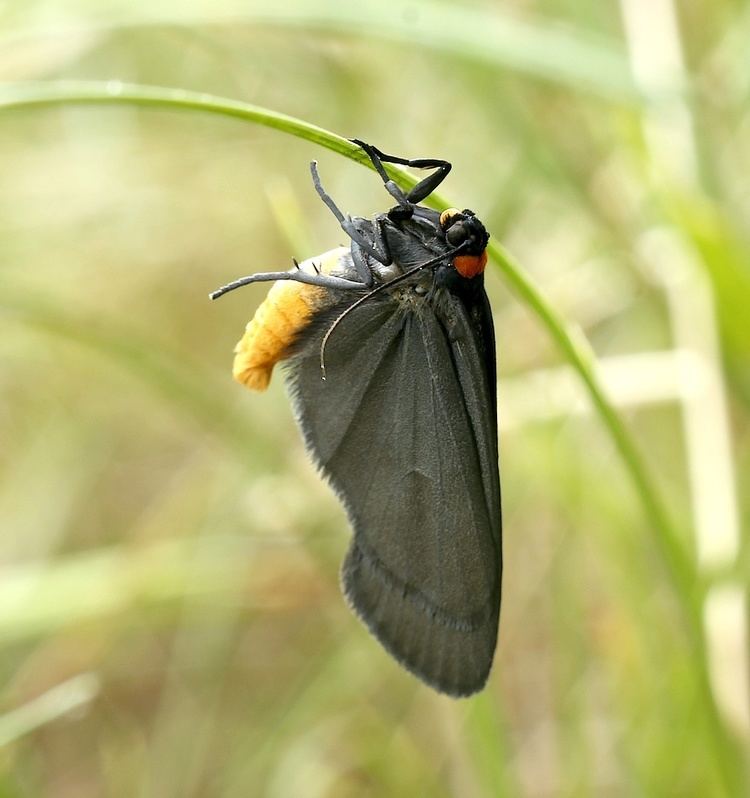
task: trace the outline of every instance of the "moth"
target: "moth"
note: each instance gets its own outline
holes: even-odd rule
[[[389,155],[355,138],[374,167],[395,204],[372,218],[344,215],[322,186],[315,161],[310,166],[315,189],[348,237],[349,243],[280,272],[260,273],[241,278],[213,292],[212,299],[253,281],[274,283],[235,349],[234,378],[254,391],[266,389],[276,362],[285,362],[287,388],[307,450],[344,505],[354,535],[341,568],[341,586],[347,602],[385,649],[403,666],[436,690],[458,697],[478,692],[486,684],[496,646],[501,590],[501,502],[498,459],[495,340],[491,311],[484,285],[488,232],[473,211],[450,208],[439,212],[420,204],[440,185],[452,167],[441,159],[408,159]],[[430,170],[430,174],[406,193],[387,174],[385,163]]]

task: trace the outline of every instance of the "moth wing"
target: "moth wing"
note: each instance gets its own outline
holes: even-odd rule
[[[454,695],[468,695],[484,687],[495,650],[500,599],[500,520],[495,409],[485,363],[469,313],[458,299],[446,294],[440,316],[425,302],[421,311],[404,308],[391,298],[373,298],[346,317],[330,338],[326,353],[327,380],[320,379],[319,343],[330,322],[319,318],[290,364],[289,381],[299,423],[312,455],[344,503],[355,534],[342,567],[342,587],[353,608],[388,651],[407,668],[436,689]]]

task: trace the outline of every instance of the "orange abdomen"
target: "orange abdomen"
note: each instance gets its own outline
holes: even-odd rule
[[[297,333],[308,324],[325,291],[319,287],[292,281],[280,281],[274,283],[264,301],[258,308],[253,318],[247,325],[244,335],[236,345],[233,369],[233,375],[236,380],[253,390],[263,391],[267,388],[275,364],[284,358]]]

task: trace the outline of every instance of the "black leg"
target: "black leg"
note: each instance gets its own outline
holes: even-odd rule
[[[411,209],[411,203],[400,187],[389,177],[382,164],[382,154],[375,148],[357,139],[352,139],[352,142],[357,144],[366,152],[383,182],[386,189],[397,202],[401,206]]]
[[[423,200],[437,188],[451,170],[451,164],[445,160],[437,159],[407,159],[386,154],[375,147],[357,139],[351,139],[352,142],[360,146],[367,154],[383,180],[387,190],[395,197],[400,204],[417,204]],[[405,196],[401,190],[388,176],[382,165],[383,162],[403,165],[411,167],[432,169],[437,170],[421,181]],[[397,194],[393,191],[391,187],[395,187]]]
[[[296,269],[284,272],[258,273],[241,278],[219,288],[209,294],[211,299],[216,299],[223,295],[240,287],[252,283],[285,280],[289,280],[330,289],[361,291],[364,286],[361,282],[324,274],[317,270],[313,273],[306,272],[298,267]]]
[[[372,287],[374,281],[371,269],[367,263],[362,249],[358,243],[353,240],[351,244],[351,253],[354,266],[358,276],[362,279],[363,283],[367,288]]]
[[[310,165],[313,182],[317,193],[339,222],[342,228],[352,240],[358,244],[362,249],[384,265],[388,266],[392,262],[384,244],[382,230],[377,240],[374,236],[369,236],[357,228],[355,223],[351,216],[343,214],[322,186],[317,169],[317,164],[314,160]]]

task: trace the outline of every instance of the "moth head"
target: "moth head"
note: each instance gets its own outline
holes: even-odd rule
[[[482,272],[486,264],[486,247],[490,236],[482,223],[471,210],[467,209],[460,211],[455,208],[450,208],[443,211],[440,216],[440,225],[445,235],[447,243],[453,248],[461,246],[461,253],[454,258],[454,265],[457,271],[464,277],[471,278]]]

